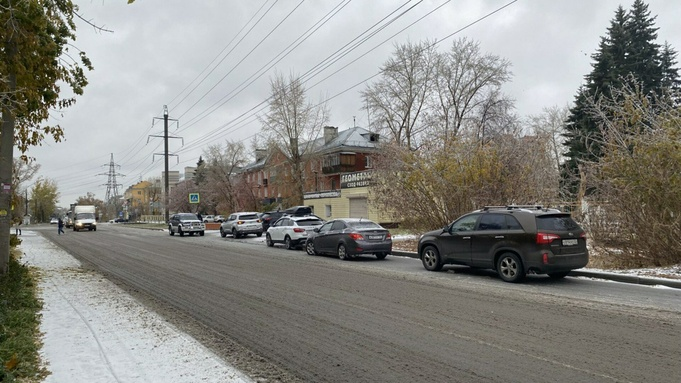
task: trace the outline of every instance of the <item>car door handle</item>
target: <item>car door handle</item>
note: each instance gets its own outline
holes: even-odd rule
[[[497,235],[499,236],[495,236],[495,239],[502,239],[505,237],[502,235]]]
[[[471,237],[469,236],[465,236],[467,237],[462,237],[462,239],[467,240],[467,239],[471,239]]]

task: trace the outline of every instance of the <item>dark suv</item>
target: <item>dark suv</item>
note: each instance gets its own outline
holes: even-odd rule
[[[585,232],[571,217],[569,213],[537,206],[490,206],[464,215],[442,229],[429,232],[421,237],[418,244],[418,252],[424,266],[429,271],[440,271],[444,264],[455,264],[481,268],[494,269],[505,282],[520,282],[528,273],[547,274],[553,278],[564,278],[571,270],[584,267],[589,261]]]

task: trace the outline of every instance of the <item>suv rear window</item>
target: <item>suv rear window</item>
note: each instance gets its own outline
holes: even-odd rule
[[[578,224],[572,219],[570,215],[564,214],[559,215],[544,215],[536,217],[537,226],[538,230],[549,230],[558,231],[571,230],[575,230],[580,228]]]
[[[238,219],[243,220],[258,219],[258,218],[257,214],[243,214],[238,217]]]

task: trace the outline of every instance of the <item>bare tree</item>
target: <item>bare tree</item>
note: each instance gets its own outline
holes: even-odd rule
[[[563,163],[565,159],[562,152],[564,149],[564,144],[566,140],[565,135],[565,124],[570,113],[568,105],[561,107],[556,106],[544,108],[540,115],[532,115],[528,117],[528,124],[533,134],[548,141],[550,148],[550,153],[554,163],[556,171],[560,171]]]
[[[506,60],[494,55],[482,53],[478,43],[463,38],[455,41],[449,51],[439,55],[436,64],[436,75],[434,85],[435,94],[431,102],[432,116],[431,123],[440,133],[444,140],[457,136],[462,130],[467,129],[481,137],[485,136],[485,128],[497,121],[504,118],[513,104],[512,100],[507,99],[500,91],[502,85],[511,79],[512,75],[509,69],[510,63]],[[505,124],[496,124],[501,127]]]
[[[218,144],[209,146],[204,152],[205,160],[205,181],[200,186],[213,205],[213,212],[231,212],[237,210],[238,206],[236,195],[236,177],[238,170],[246,164],[247,160],[245,153],[245,147],[242,142],[234,141],[226,141],[224,145]]]
[[[364,108],[370,115],[371,128],[378,132],[388,132],[392,138],[398,145],[413,149],[418,148],[417,135],[427,127],[425,109],[432,85],[435,66],[436,53],[433,44],[426,41],[416,44],[409,43],[395,46],[393,57],[389,58],[381,68],[381,76],[379,80],[369,85],[361,93],[364,103]]]
[[[612,98],[589,99],[590,111],[600,124],[602,143],[602,156],[595,162],[585,162],[581,165],[589,175],[585,187],[592,191],[586,199],[588,203],[585,216],[585,223],[598,253],[606,255],[602,261],[612,266],[627,267],[665,266],[681,263],[681,241],[678,234],[681,230],[681,197],[678,192],[681,188],[681,112],[675,102],[680,97],[678,93],[658,97],[644,93],[637,84],[611,90]]]
[[[271,88],[272,94],[270,99],[269,110],[266,115],[259,118],[263,126],[263,131],[270,142],[278,147],[285,155],[291,182],[290,188],[293,192],[293,198],[297,204],[302,204],[305,181],[305,170],[313,141],[319,136],[321,130],[326,124],[329,118],[329,114],[325,101],[314,105],[306,99],[306,91],[300,79],[291,75],[287,80],[281,75],[276,75],[271,81]]]

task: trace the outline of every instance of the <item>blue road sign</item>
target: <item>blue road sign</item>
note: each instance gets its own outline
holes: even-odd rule
[[[200,200],[199,193],[189,193],[189,203],[196,204],[200,202]]]

